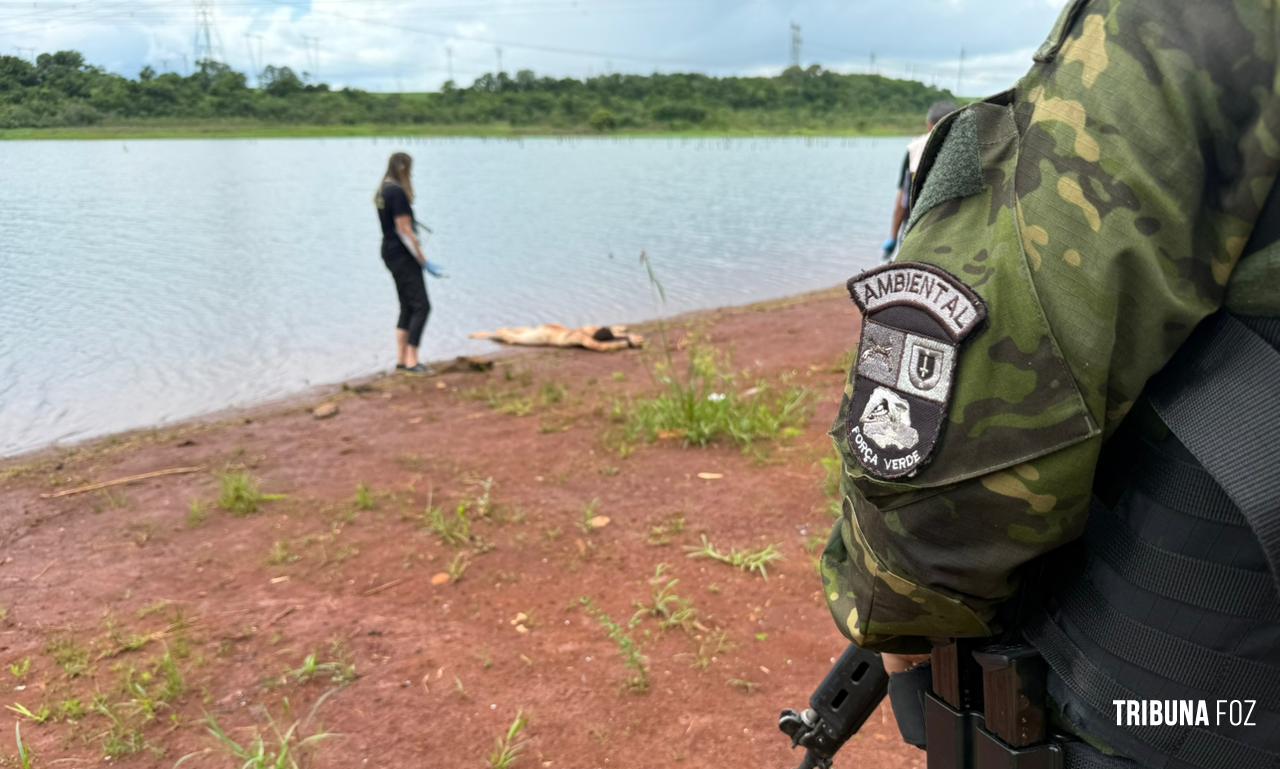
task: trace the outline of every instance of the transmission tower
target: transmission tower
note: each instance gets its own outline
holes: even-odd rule
[[[791,35],[790,52],[791,66],[798,68],[800,67],[802,41],[800,25],[793,22],[790,26]]]
[[[445,49],[447,61],[447,67],[448,81],[454,81],[453,60],[453,50],[451,45],[446,45]]]
[[[17,47],[16,49],[20,58],[29,58],[34,64],[36,57],[36,49],[32,47]]]
[[[960,51],[957,75],[957,85],[955,95],[959,96],[962,90],[963,74],[965,55],[965,51],[962,45]]]
[[[319,38],[315,36],[301,35],[306,51],[306,59],[309,75],[313,81],[318,81],[319,49]]]
[[[195,0],[196,25],[194,43],[194,58],[197,63],[203,60],[221,61],[220,39],[213,21],[213,0]]]
[[[496,57],[497,61],[497,74],[501,74],[503,71],[503,50],[501,46],[495,46]]]
[[[251,75],[256,83],[260,86],[261,72],[263,68],[262,59],[262,45],[263,35],[245,32],[244,35],[250,61],[251,71]]]

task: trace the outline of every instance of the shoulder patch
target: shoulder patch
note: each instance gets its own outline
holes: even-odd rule
[[[931,457],[946,419],[960,344],[986,320],[986,307],[977,295],[952,274],[928,264],[894,263],[870,270],[847,281],[849,293],[864,314],[858,357],[854,367],[853,394],[844,426],[851,451],[869,476],[887,480],[914,475]]]

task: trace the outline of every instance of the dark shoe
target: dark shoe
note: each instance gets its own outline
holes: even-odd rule
[[[407,368],[405,365],[400,363],[397,363],[395,367],[396,371],[401,371]]]
[[[425,376],[434,373],[427,367],[423,363],[419,363],[411,367],[404,367],[400,369],[400,373],[416,376]]]

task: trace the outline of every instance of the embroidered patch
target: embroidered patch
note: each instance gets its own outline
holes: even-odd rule
[[[961,343],[985,321],[986,309],[980,298],[953,275],[930,265],[903,263],[874,268],[848,281],[849,294],[865,314],[854,376],[854,389],[845,425],[851,450],[862,467],[871,476],[885,480],[911,476],[929,461],[945,421]]]

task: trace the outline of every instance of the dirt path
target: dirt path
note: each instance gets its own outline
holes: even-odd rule
[[[848,299],[833,291],[767,306],[683,318],[748,374],[739,382],[788,380],[813,392],[812,412],[799,435],[744,451],[730,444],[688,449],[676,438],[621,449],[615,411],[630,397],[656,391],[649,372],[657,353],[557,351],[505,356],[490,373],[378,380],[330,397],[155,433],[141,433],[0,466],[0,673],[8,703],[20,703],[45,724],[22,718],[22,734],[39,767],[112,765],[165,768],[191,753],[183,767],[239,766],[205,729],[206,714],[241,745],[258,733],[278,747],[269,718],[283,731],[300,719],[299,735],[332,734],[311,746],[307,767],[482,767],[519,711],[529,718],[516,768],[785,767],[799,762],[774,724],[782,706],[800,706],[844,644],[825,609],[813,561],[831,525],[822,468],[854,318]],[[923,767],[923,754],[899,745],[890,715],[881,711],[837,766]],[[718,549],[758,550],[774,543],[785,559],[768,566],[768,579],[686,553],[705,534]],[[240,517],[218,507],[219,473],[243,473],[280,498]],[[161,468],[198,465],[208,469],[53,500],[40,494]],[[627,648],[646,659],[647,691],[628,690]],[[309,409],[324,399],[338,403],[338,415],[317,420]],[[0,755],[16,754],[11,728],[4,728]],[[666,609],[669,618],[638,612],[637,602]],[[619,625],[611,640],[603,615]],[[459,504],[471,529],[460,528]]]

